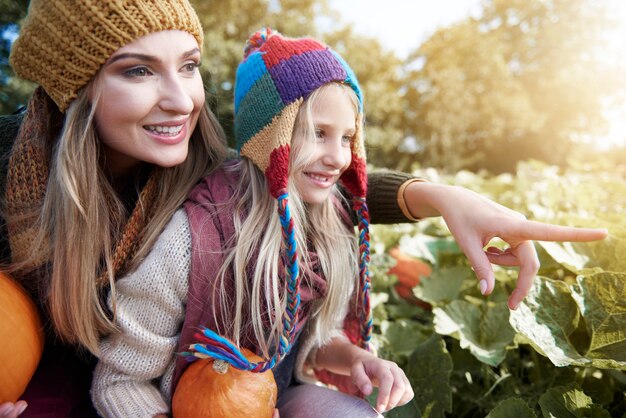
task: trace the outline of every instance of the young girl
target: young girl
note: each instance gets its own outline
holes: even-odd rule
[[[133,273],[118,282],[117,313],[121,331],[103,341],[92,390],[95,405],[103,416],[149,416],[168,413],[171,394],[187,363],[182,357],[175,363],[175,353],[188,350],[200,325],[216,332],[208,336],[219,339],[224,337],[263,356],[267,360],[255,366],[262,370],[274,368],[279,390],[278,406],[281,416],[303,416],[302,406],[306,405],[306,416],[370,416],[375,412],[364,400],[304,382],[313,380],[307,368],[349,376],[352,387],[367,395],[378,385],[377,410],[384,411],[409,401],[414,396],[408,380],[398,365],[378,358],[367,349],[371,328],[367,263],[369,257],[368,216],[365,200],[367,183],[362,124],[362,97],[356,78],[342,58],[315,39],[288,39],[268,29],[252,35],[237,73],[235,88],[235,128],[241,161],[228,163],[205,178],[192,192],[185,208],[174,216],[145,262]],[[335,185],[340,180],[349,192],[354,210],[358,214],[360,235],[357,240],[344,202]],[[211,339],[207,345],[194,347],[211,352]],[[234,346],[231,361],[236,365]]]

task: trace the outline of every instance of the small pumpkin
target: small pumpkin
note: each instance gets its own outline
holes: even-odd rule
[[[261,373],[239,370],[224,361],[207,358],[194,361],[183,373],[175,390],[172,401],[172,412],[174,418],[202,418],[206,417],[219,418],[257,418],[271,418],[274,412],[277,398],[277,386],[271,369]],[[248,349],[241,349],[242,353],[250,362],[259,362],[263,360]]]
[[[418,285],[422,277],[428,277],[432,273],[432,269],[427,263],[407,255],[398,248],[395,247],[389,250],[389,254],[397,261],[396,265],[389,270],[387,274],[395,274],[397,277],[399,282],[406,287],[412,288]]]
[[[17,401],[22,394],[35,371],[42,354],[44,342],[44,337],[41,322],[36,307],[27,294],[8,274],[0,273],[0,333],[3,337],[0,347],[0,403]]]

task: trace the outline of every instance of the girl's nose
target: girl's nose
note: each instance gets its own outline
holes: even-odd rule
[[[322,145],[324,147],[324,151],[323,163],[329,167],[340,169],[349,165],[351,157],[350,148],[343,144],[343,137],[339,137],[331,140],[327,139]]]

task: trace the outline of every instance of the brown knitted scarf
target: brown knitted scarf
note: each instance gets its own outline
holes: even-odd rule
[[[8,224],[9,241],[13,257],[23,259],[33,248],[37,233],[35,227],[28,218],[19,218],[41,207],[46,190],[49,172],[49,158],[46,141],[49,127],[49,119],[54,105],[40,86],[35,91],[28,105],[28,109],[19,131],[10,157],[6,191],[6,216],[17,220]],[[141,192],[138,202],[125,226],[121,238],[116,244],[114,252],[114,262],[115,278],[123,272],[139,246],[144,228],[152,217],[158,184],[157,174],[153,171]],[[41,254],[32,267],[42,266],[46,263],[45,255]],[[108,283],[106,276],[103,272],[98,280],[101,285]]]

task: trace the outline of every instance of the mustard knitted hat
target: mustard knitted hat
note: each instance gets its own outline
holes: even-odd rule
[[[90,81],[110,56],[119,48],[147,34],[167,30],[179,30],[188,32],[196,38],[198,45],[202,47],[203,31],[195,11],[187,0],[31,0],[26,18],[21,28],[20,35],[12,46],[9,63],[19,77],[39,83],[61,110],[65,111],[80,89]]]

